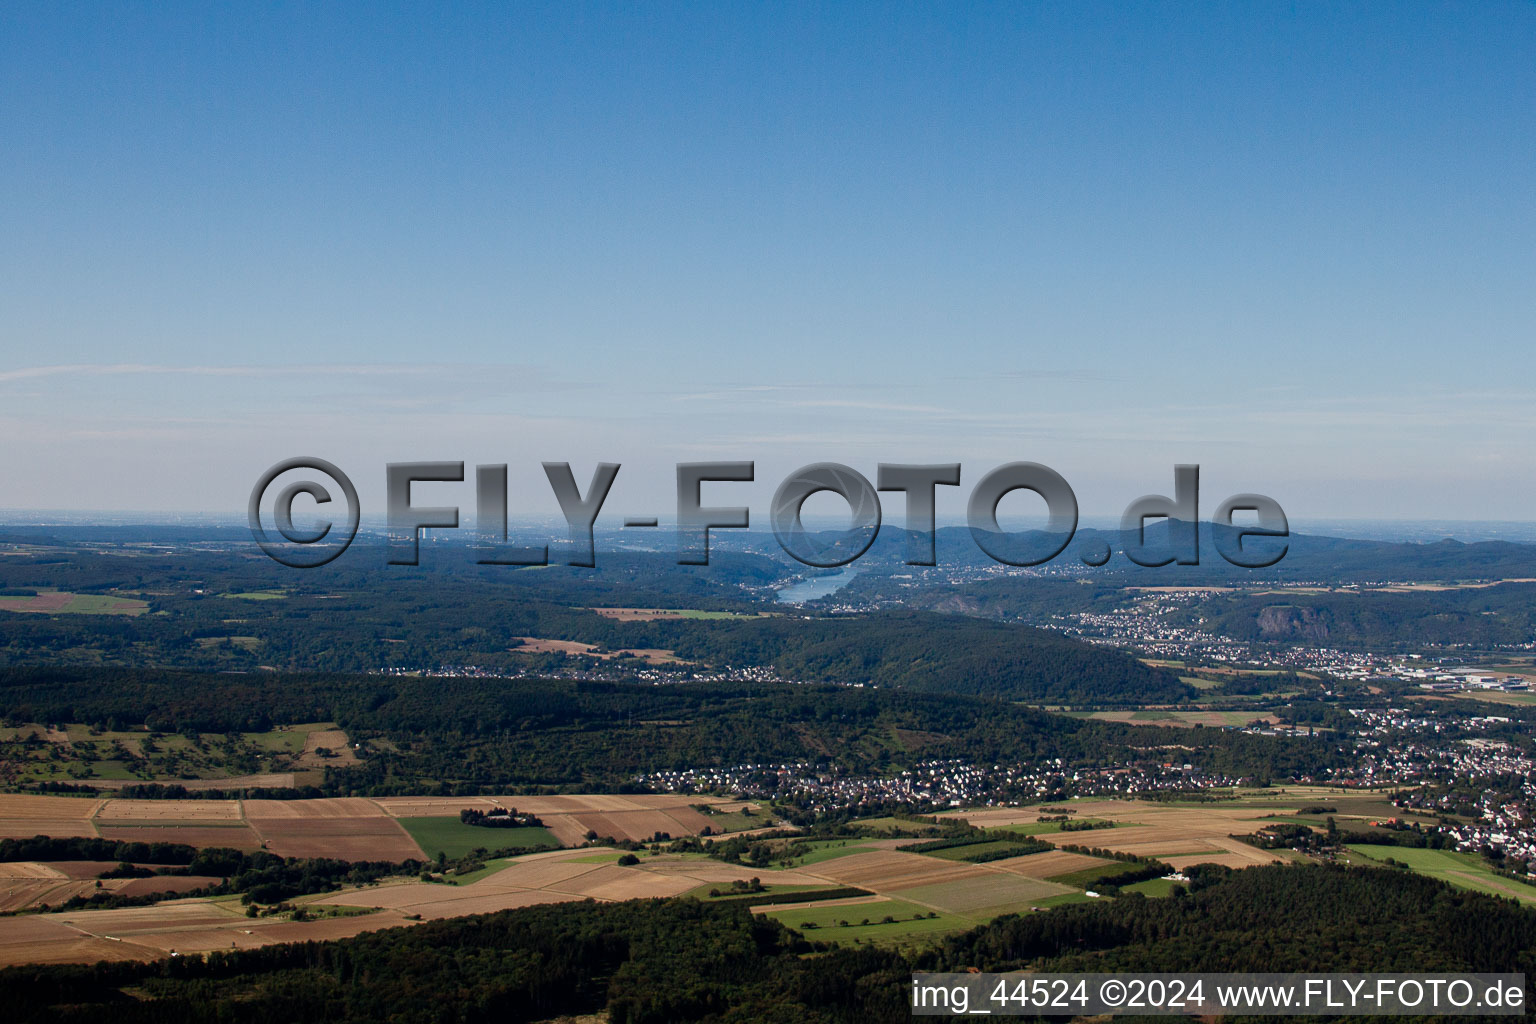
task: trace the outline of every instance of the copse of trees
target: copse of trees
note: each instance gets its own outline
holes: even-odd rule
[[[487,811],[474,808],[468,808],[460,810],[459,819],[462,823],[473,826],[496,828],[531,827],[542,827],[543,821],[537,816],[530,813],[521,814],[514,808],[504,808],[496,807]]]

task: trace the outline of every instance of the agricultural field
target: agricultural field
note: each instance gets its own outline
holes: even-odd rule
[[[621,648],[609,651],[599,649],[598,645],[574,641],[532,637],[516,637],[521,646],[510,649],[515,653],[543,654],[548,653],[558,653],[570,656],[580,656],[606,660],[624,657],[631,657],[653,664],[687,664],[671,650],[656,648]]]
[[[766,617],[772,613],[747,614],[731,612],[687,609],[625,608],[598,607],[590,609],[601,616],[619,621],[656,621],[690,619],[705,620],[724,620]]]
[[[440,853],[453,860],[463,857],[478,848],[490,850],[542,846],[555,848],[561,845],[547,829],[540,827],[506,828],[481,827],[464,824],[456,818],[436,817],[411,817],[396,819],[429,859],[434,858]]]
[[[1179,884],[1168,878],[1157,878],[1135,883],[1122,887],[1122,892],[1137,893],[1153,898],[1169,896]]]
[[[193,897],[125,911],[79,911],[33,919],[0,918],[0,961],[151,958],[168,952],[252,947],[278,941],[339,936],[432,919],[566,900],[613,900],[733,892],[733,884],[757,879],[770,895],[855,886],[874,895],[794,904],[754,904],[760,912],[840,941],[899,946],[925,936],[969,928],[1001,914],[1089,899],[1083,889],[1129,866],[1123,862],[1057,849],[977,864],[895,849],[911,838],[776,841],[787,855],[774,866],[730,864],[698,853],[639,852],[636,864],[619,864],[620,851],[593,848],[561,849],[496,860],[427,882],[413,876],[297,899],[322,919],[246,918],[238,901]],[[263,847],[281,855],[381,860],[460,858],[474,849],[547,842],[579,845],[590,827],[601,823],[643,840],[658,832],[692,835],[730,815],[759,826],[772,823],[768,814],[741,815],[741,801],[709,801],[703,814],[690,796],[572,794],[555,796],[347,798],[305,800],[157,801],[25,796],[0,798],[0,828],[31,836],[38,822],[67,823],[75,833]],[[1113,821],[1118,827],[1066,833],[1038,831],[1048,842],[1120,849],[1168,859],[1263,864],[1276,856],[1231,839],[1320,799],[1310,793],[1244,795],[1244,800],[1189,807],[1117,800],[1083,800],[1048,806],[955,812],[979,825],[1056,826],[1035,819],[1069,809],[1077,816]],[[11,902],[39,903],[39,893],[95,884],[48,865],[16,866],[0,886]],[[488,829],[461,824],[460,809],[511,806],[545,820],[545,829]],[[1134,891],[1163,896],[1173,883],[1155,879]]]
[[[675,837],[700,834],[704,828],[712,826],[714,815],[706,816],[692,806],[701,803],[723,812],[738,812],[744,805],[742,801],[716,800],[702,801],[697,796],[575,794],[554,796],[466,797],[386,797],[373,801],[388,814],[397,817],[457,817],[460,809],[510,807],[538,815],[561,845],[575,846],[585,841],[589,831],[600,837],[649,841],[658,832]],[[759,817],[756,827],[770,823]]]
[[[80,594],[63,591],[40,591],[33,595],[0,596],[0,611],[27,613],[137,616],[145,614],[149,607],[148,602],[133,598],[125,598],[102,594]]]
[[[275,942],[329,938],[434,919],[565,900],[616,900],[694,895],[708,900],[710,889],[728,890],[734,882],[758,878],[769,892],[796,892],[853,885],[872,891],[874,896],[757,908],[793,926],[811,923],[839,931],[839,940],[901,945],[914,937],[966,929],[1001,913],[1083,897],[1080,890],[992,865],[970,865],[888,850],[851,853],[814,865],[785,869],[730,864],[698,854],[641,853],[637,864],[619,865],[619,851],[586,849],[558,850],[493,861],[465,875],[428,882],[408,877],[294,900],[311,912],[349,915],[301,922],[280,917],[247,919],[238,900],[224,897],[174,900],[144,908],[0,918],[0,963],[159,958],[167,953],[255,947]],[[345,818],[293,817],[285,821],[349,821]],[[1077,856],[1046,853],[1037,857]]]
[[[1064,824],[1093,824],[1094,828],[1076,828],[1068,830],[1071,834],[1086,837],[1091,833],[1103,828],[1119,827],[1126,823],[1099,818],[1073,816],[1068,822],[1056,821],[1036,821],[1010,825],[990,825],[985,827],[1000,830],[1004,830],[1030,836],[1037,836],[1062,832]]]
[[[330,857],[349,860],[423,860],[442,850],[454,857],[477,847],[493,849],[526,845],[575,846],[585,842],[588,831],[620,839],[649,840],[658,832],[674,837],[696,835],[722,815],[740,814],[741,801],[717,801],[706,805],[722,813],[708,816],[695,809],[696,797],[595,794],[539,797],[389,798],[345,798],[294,800],[133,800],[0,794],[0,837],[93,836],[119,840],[176,842],[201,847],[229,847],[248,851],[260,848],[288,857]],[[467,827],[457,820],[462,808],[489,809],[514,805],[545,820],[545,828],[532,831]],[[427,847],[419,846],[415,834],[430,836]],[[766,817],[752,817],[757,826],[768,824]]]
[[[97,879],[98,874],[118,867],[116,862],[66,861],[62,862],[0,862],[0,914],[57,905],[75,897],[88,897],[96,893],[136,896],[163,893],[182,893],[218,884],[221,879],[204,876],[181,876]]]
[[[1335,808],[1338,821],[1354,823],[1398,813],[1386,800],[1372,794],[1345,796],[1316,787],[1293,787],[1284,792],[1264,790],[1243,794],[1241,799],[1189,804],[1150,802],[1119,799],[1081,799],[1060,804],[1018,808],[965,809],[945,813],[981,827],[1014,827],[1027,832],[1042,814],[1054,815],[1070,809],[1075,820],[1095,819],[1113,822],[1115,827],[1069,832],[1037,832],[1035,836],[1054,845],[1104,849],[1162,860],[1177,868],[1203,862],[1239,867],[1280,861],[1284,856],[1235,840],[1231,836],[1251,834],[1283,817],[1294,816],[1301,808],[1324,804]]]
[[[1213,711],[1205,710],[1175,711],[1154,709],[1131,711],[1103,711],[1079,714],[1074,716],[1129,724],[1189,728],[1199,725],[1209,728],[1241,728],[1260,721],[1267,725],[1281,725],[1281,720],[1272,714],[1258,709],[1250,711]]]
[[[858,900],[836,901],[812,906],[800,905],[761,908],[765,915],[822,941],[835,941],[852,944],[864,943],[900,946],[921,938],[967,929],[976,923],[962,916],[942,913],[907,901],[889,897],[870,897]]]
[[[1536,887],[1493,873],[1477,855],[1455,851],[1407,848],[1394,846],[1357,844],[1348,848],[1366,863],[1383,863],[1390,859],[1406,865],[1415,872],[1436,878],[1457,887],[1517,899],[1526,903],[1536,903]]]
[[[862,827],[882,832],[889,832],[896,835],[920,835],[930,829],[929,825],[904,819],[892,817],[858,818],[852,824]]]
[[[48,835],[62,838],[98,835],[90,820],[105,801],[100,799],[74,797],[0,794],[0,838],[28,838],[38,835]]]

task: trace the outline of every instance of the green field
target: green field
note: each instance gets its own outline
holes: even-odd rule
[[[227,593],[220,595],[226,598],[259,601],[287,599],[288,595],[287,591],[277,590],[264,590],[262,591],[238,592]]]
[[[485,867],[461,875],[450,872],[447,877],[453,882],[459,885],[468,885],[501,872],[517,862],[517,858],[503,858],[486,862]]]
[[[920,835],[935,827],[922,822],[916,822],[887,816],[880,817],[856,819],[850,824],[880,832],[889,832],[899,835]]]
[[[1039,901],[1034,905],[1046,909],[1064,905],[1089,902],[1095,898],[1087,896],[1085,892],[1078,891],[1055,895]]]
[[[731,812],[709,813],[705,815],[711,828],[714,833],[733,832],[765,827],[773,820],[765,815],[759,814],[747,815],[737,811]]]
[[[614,850],[607,850],[569,859],[573,863],[611,863],[615,862],[624,855],[624,851]]]
[[[309,723],[289,726],[262,733],[249,733],[244,736],[256,746],[272,752],[296,755],[302,752],[309,733],[338,728],[334,723]]]
[[[456,818],[444,817],[408,817],[397,819],[430,860],[435,859],[440,851],[451,860],[461,858],[480,848],[491,850],[522,847],[544,846],[553,849],[560,845],[546,829],[539,827],[515,828],[491,828],[466,825]]]
[[[1528,903],[1536,903],[1536,888],[1496,874],[1485,866],[1481,858],[1475,855],[1456,851],[1420,849],[1370,844],[1351,844],[1348,849],[1369,861],[1382,862],[1391,859],[1407,865],[1413,871],[1439,879],[1457,887],[1501,896],[1512,897]]]
[[[789,849],[795,853],[794,862],[796,866],[806,866],[857,853],[869,852],[874,848],[859,844],[858,840],[819,840],[793,844]]]
[[[766,915],[819,941],[834,941],[847,945],[859,942],[881,945],[903,945],[928,936],[964,930],[975,926],[975,919],[941,913],[935,918],[928,918],[929,909],[897,899],[877,902],[827,907],[788,906],[765,911]],[[883,923],[887,915],[895,919],[893,923]]]
[[[1180,884],[1167,878],[1155,878],[1125,886],[1121,891],[1125,893],[1139,893],[1151,897],[1162,897],[1170,895]]]

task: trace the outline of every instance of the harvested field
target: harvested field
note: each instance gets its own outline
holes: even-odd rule
[[[584,656],[607,660],[627,655],[654,664],[685,664],[671,649],[643,648],[622,648],[609,651],[598,651],[597,645],[574,641],[532,637],[517,637],[521,646],[510,649],[515,653],[560,653],[573,656]]]
[[[692,835],[701,833],[705,827],[711,827],[711,818],[687,806],[667,808],[663,813],[674,822],[674,828],[669,831],[675,836],[682,834]]]
[[[110,885],[112,881],[117,881],[122,883],[111,890],[126,896],[139,896],[160,893],[174,893],[179,894],[219,884],[223,879],[210,876],[192,876],[163,876],[148,878],[117,880],[110,880],[103,885]]]
[[[686,877],[650,872],[608,864],[595,866],[595,870],[582,874],[559,886],[551,887],[585,897],[617,901],[658,896],[675,896],[696,887],[697,881]]]
[[[569,655],[592,655],[597,645],[580,642],[523,636],[514,638],[520,642],[520,646],[512,649],[518,653],[559,653]]]
[[[663,664],[692,664],[677,656],[672,649],[646,648],[622,648],[614,651],[614,656],[630,656],[654,665]]]
[[[12,879],[60,879],[74,877],[94,877],[82,875],[71,875],[46,864],[35,862],[0,862],[0,885]],[[92,864],[99,862],[77,862]],[[106,869],[100,867],[97,871]]]
[[[295,784],[295,776],[291,773],[265,773],[224,778],[196,779],[178,779],[173,783],[190,791],[217,790],[238,790],[258,788],[292,788]],[[143,780],[137,779],[116,780],[88,779],[82,783],[99,790],[106,791],[119,790],[127,786],[144,784]]]
[[[1108,862],[1102,859],[1076,853],[1056,850],[1039,853],[992,862],[992,866],[1029,878],[1042,879],[1065,874]]]
[[[346,733],[339,729],[312,731],[306,735],[303,750],[296,763],[302,768],[322,768],[328,766],[344,766],[357,764],[359,760]],[[320,753],[321,749],[330,751],[332,756],[325,756]]]
[[[989,872],[983,876],[899,890],[900,899],[967,916],[982,912],[987,916],[1019,909],[1051,896],[1074,891],[1069,886],[1003,872]]]
[[[29,838],[40,835],[58,838],[75,837],[89,837],[97,835],[97,831],[88,820],[82,819],[0,818],[0,838]]]
[[[102,799],[24,794],[0,794],[0,821],[7,820],[38,819],[53,820],[89,819],[103,804]]]
[[[763,874],[762,870],[713,860],[698,860],[678,861],[659,859],[652,861],[643,861],[640,867],[648,873],[687,877],[700,884],[725,884]],[[782,870],[774,869],[770,880],[777,885],[805,885],[810,886],[828,884],[825,879],[807,870]]]
[[[556,841],[566,846],[576,846],[585,841],[587,829],[583,828],[572,815],[553,815],[548,817],[542,817],[545,829],[554,837]]]
[[[382,797],[371,800],[388,814],[395,817],[456,816],[460,809],[470,807],[489,809],[496,806],[513,807],[540,815],[620,811],[688,809],[692,804],[706,804],[727,809],[738,809],[744,802],[686,795],[658,794],[565,794],[561,795],[504,795],[461,797]]]
[[[118,868],[119,861],[59,861],[38,865],[56,872],[62,877],[73,879],[95,879],[103,872]],[[0,865],[0,874],[4,873],[4,868],[18,866],[13,864]],[[160,865],[144,865],[152,870]]]
[[[245,817],[253,822],[283,819],[361,819],[372,818],[384,820],[388,818],[383,809],[374,801],[363,798],[322,798],[301,800],[274,800],[252,799],[243,801]]]
[[[674,837],[699,831],[708,823],[702,815],[697,815],[697,827],[691,829],[686,827],[668,813],[657,810],[640,811],[617,811],[603,815],[591,816],[593,820],[604,820],[607,824],[607,829],[594,824],[587,826],[597,830],[599,834],[638,840],[650,840],[658,831]],[[586,822],[589,816],[576,815],[578,822]]]
[[[1120,827],[1077,832],[1040,834],[1038,838],[1058,846],[1071,845],[1104,849],[1166,860],[1172,865],[1191,854],[1211,862],[1243,866],[1275,862],[1284,858],[1228,838],[1253,832],[1273,822],[1274,816],[1294,814],[1299,807],[1316,801],[1320,797],[1295,789],[1267,800],[1216,802],[1193,806],[1112,799],[1074,801],[1059,806],[1072,809],[1078,818],[1100,818],[1120,823]],[[954,812],[956,816],[983,827],[1028,823],[1046,809],[1038,807],[994,808]],[[1336,794],[1325,799],[1339,800]]]
[[[190,898],[151,907],[71,911],[53,915],[68,925],[96,934],[125,936],[141,932],[210,925],[221,925],[245,920],[239,912],[239,903],[227,906]]]
[[[67,592],[38,593],[34,596],[16,596],[0,597],[0,610],[20,612],[62,612],[74,595]]]
[[[513,863],[510,867],[487,880],[502,887],[537,888],[553,888],[565,891],[574,891],[571,885],[564,884],[577,877],[588,873],[603,865],[594,863],[584,863],[574,858],[561,857],[557,858],[523,858]]]
[[[601,616],[620,621],[650,621],[682,619],[688,617],[684,611],[669,609],[639,608],[616,608],[603,607],[590,609]]]
[[[98,833],[104,838],[121,841],[177,843],[205,848],[231,848],[249,852],[259,848],[261,841],[256,832],[242,825],[205,826],[193,825],[183,826],[168,824],[151,826],[102,826]]]
[[[577,901],[585,897],[540,890],[511,890],[503,892],[459,900],[434,901],[409,908],[409,912],[420,913],[423,919],[436,919],[480,913],[486,913],[540,904]]]
[[[893,851],[880,851],[844,856],[815,865],[815,873],[843,884],[880,891],[888,891],[994,874],[982,867]]]
[[[301,818],[295,817],[252,819],[252,828],[267,850],[285,857],[326,857],[356,861],[384,861],[425,860],[425,856],[399,823],[380,814],[370,817],[348,818],[313,817]]]
[[[88,897],[97,892],[135,896],[164,892],[181,893],[217,884],[221,879],[203,876],[166,876],[138,879],[103,879],[98,886],[97,875],[102,871],[117,867],[116,862],[60,862],[53,864],[14,862],[0,865],[0,911],[13,911],[34,908],[42,904],[57,906],[74,897]]]
[[[425,919],[436,919],[502,910],[544,903],[565,902],[586,898],[573,893],[521,888],[492,884],[492,879],[457,888],[438,884],[411,882],[339,894],[314,901],[316,905],[379,907],[388,912],[402,914],[419,913]]]
[[[20,910],[46,902],[53,904],[61,902],[69,897],[52,898],[51,893],[55,890],[71,884],[67,879],[57,878],[8,878],[0,878],[0,911],[10,912]]]
[[[160,822],[197,823],[212,821],[238,822],[242,818],[240,802],[233,800],[132,800],[115,798],[107,800],[95,817],[98,823],[104,825],[120,822],[131,822],[135,824],[152,824]]]
[[[127,943],[108,940],[84,933],[57,919],[58,915],[28,915],[19,917],[0,919],[0,965],[28,963],[56,963],[137,960],[152,959],[159,952]]]

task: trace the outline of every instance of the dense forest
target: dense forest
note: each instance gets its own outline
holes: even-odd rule
[[[103,594],[147,602],[147,615],[51,615],[0,611],[0,664],[170,666],[210,670],[364,672],[393,667],[416,669],[453,665],[524,671],[576,665],[578,658],[520,653],[524,636],[594,645],[596,655],[631,649],[671,650],[690,670],[765,667],[785,678],[813,682],[865,683],[1024,700],[1081,703],[1178,701],[1194,695],[1177,677],[1121,654],[1036,628],[902,611],[858,616],[816,616],[779,610],[767,616],[747,585],[774,578],[773,563],[749,554],[727,557],[707,570],[669,565],[658,556],[616,556],[613,568],[496,572],[451,562],[439,568],[305,573],[228,552],[113,557],[77,552],[63,559],[13,558],[0,567],[0,588],[20,593],[41,584],[77,593]],[[679,605],[707,610],[737,609],[737,617],[621,621],[598,613],[596,607]],[[611,672],[640,664],[578,659]]]
[[[1286,865],[1235,871],[1207,866],[1194,874],[1189,890],[1161,900],[1129,895],[1022,916],[1006,916],[931,947],[909,953],[814,943],[770,920],[753,917],[741,902],[701,903],[692,899],[547,905],[366,934],[356,938],[189,956],[153,963],[15,967],[0,971],[0,997],[16,1024],[95,1021],[109,1015],[121,1024],[217,1020],[237,1024],[376,1021],[514,1024],[582,1013],[604,1013],[616,1024],[675,1022],[857,1024],[909,1020],[906,999],[912,971],[996,970],[1095,971],[1486,971],[1536,973],[1536,913],[1511,901],[1459,890],[1405,871]]]
[[[325,792],[367,795],[441,791],[459,793],[529,786],[610,787],[625,785],[633,774],[665,769],[802,760],[833,764],[850,771],[890,771],[924,759],[954,757],[985,764],[1060,758],[1069,765],[1166,760],[1167,730],[1057,715],[990,699],[868,687],[730,683],[683,683],[660,686],[633,683],[269,673],[238,675],[145,670],[0,668],[0,706],[9,722],[79,722],[120,728],[141,725],[163,732],[259,732],[281,724],[336,720],[365,751],[361,765],[327,769]],[[1198,728],[1178,735],[1179,757],[1212,771],[1261,780],[1315,774],[1345,757],[1335,744]]]

